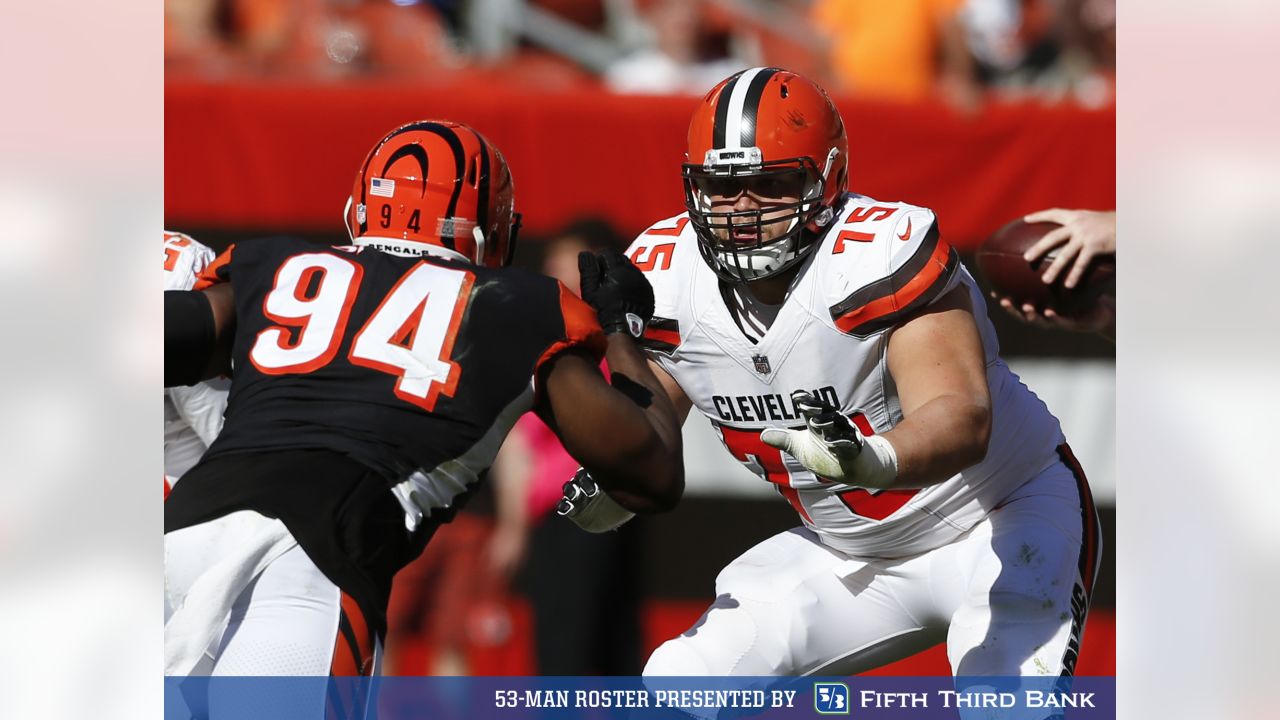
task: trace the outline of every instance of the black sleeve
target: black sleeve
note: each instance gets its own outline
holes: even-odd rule
[[[177,385],[191,385],[202,380],[203,371],[208,365],[216,340],[216,331],[213,314],[208,298],[201,291],[166,291],[164,312],[165,356],[164,385],[170,387]]]

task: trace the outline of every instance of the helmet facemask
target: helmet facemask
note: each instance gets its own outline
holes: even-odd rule
[[[814,222],[825,223],[830,217],[823,217],[825,180],[810,157],[801,157],[759,162],[759,151],[754,148],[736,154],[746,156],[747,162],[719,163],[715,161],[729,152],[710,150],[704,164],[685,163],[682,170],[687,208],[704,258],[721,279],[733,282],[744,282],[766,278],[785,271],[802,259],[813,246],[815,238],[809,227]],[[751,210],[734,210],[743,194],[750,196],[759,207]],[[777,234],[766,239],[766,229]]]

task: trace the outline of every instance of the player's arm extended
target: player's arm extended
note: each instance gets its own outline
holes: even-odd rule
[[[607,383],[592,359],[576,352],[565,352],[551,361],[545,377],[546,404],[543,415],[568,451],[618,504],[635,513],[664,512],[674,507],[683,493],[684,479],[680,425],[674,405],[647,364],[647,360],[631,338],[623,333],[610,333],[606,355],[613,381]]]
[[[692,402],[683,390],[670,374],[657,363],[650,359],[647,363],[649,369],[655,377],[659,385],[672,403],[676,417],[678,426],[682,426],[690,413],[692,406]]]
[[[234,297],[230,283],[220,283],[202,291],[165,291],[165,387],[188,385],[229,372],[230,340],[234,333]]]
[[[984,459],[991,431],[991,401],[986,376],[983,350],[966,289],[958,287],[892,332],[887,349],[888,368],[897,386],[904,420],[882,435],[890,442],[897,456],[897,477],[889,487],[900,488],[922,487],[937,484]]]
[[[622,253],[611,249],[597,254],[582,252],[578,258],[583,299],[595,310],[606,338],[606,356],[612,377],[611,384],[605,383],[595,364],[579,355],[569,355],[556,362],[545,382],[549,411],[544,418],[557,432],[565,448],[618,505],[631,512],[660,512],[674,507],[683,492],[682,438],[675,405],[636,342],[654,311],[653,291],[646,278]]]

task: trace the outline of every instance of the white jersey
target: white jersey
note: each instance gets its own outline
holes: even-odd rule
[[[730,453],[787,498],[803,520],[827,545],[853,555],[890,558],[917,554],[949,542],[971,528],[1008,495],[1058,459],[1054,449],[1064,441],[1057,419],[998,357],[998,344],[980,290],[955,253],[941,238],[931,209],[849,194],[838,216],[807,258],[777,316],[756,343],[747,338],[728,309],[716,275],[701,257],[694,229],[685,214],[655,224],[635,241],[627,253],[655,287],[656,311],[642,341],[651,358],[675,379],[696,408],[710,419]],[[759,432],[768,427],[802,428],[804,423],[789,397],[800,388],[827,399],[852,417],[864,433],[884,433],[903,419],[898,396],[886,359],[889,331],[917,310],[961,285],[968,290],[985,351],[993,415],[992,433],[986,459],[939,484],[923,489],[875,491],[829,482],[807,471],[790,456],[759,441]]]
[[[177,479],[197,462],[221,429],[229,385],[226,380],[215,380],[190,386],[166,389],[164,405],[164,473],[171,481]],[[164,266],[165,290],[191,290],[199,273],[216,257],[212,249],[183,234],[164,231]]]

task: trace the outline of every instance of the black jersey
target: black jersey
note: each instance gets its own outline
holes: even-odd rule
[[[202,283],[231,282],[235,291],[237,324],[232,353],[233,381],[223,430],[204,457],[208,460],[232,453],[317,448],[338,451],[375,470],[393,486],[408,511],[447,507],[487,468],[513,422],[533,406],[534,382],[540,363],[563,349],[580,345],[599,355],[605,342],[592,310],[555,280],[518,269],[493,269],[432,257],[402,257],[366,247],[326,247],[291,238],[274,238],[235,245],[222,254],[203,274]]]

